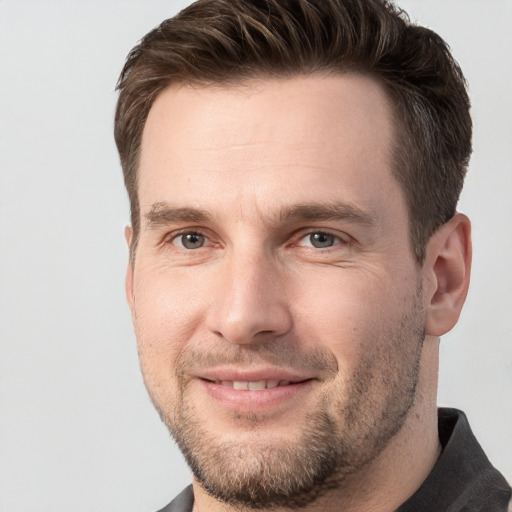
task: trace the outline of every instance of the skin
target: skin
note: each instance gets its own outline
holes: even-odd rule
[[[255,481],[265,466],[278,475],[283,461],[302,448],[308,451],[314,437],[321,433],[319,446],[344,446],[336,456],[339,465],[320,483],[296,498],[295,505],[307,510],[392,511],[416,491],[431,469],[439,453],[436,408],[438,338],[455,324],[467,292],[471,254],[469,220],[458,214],[432,236],[422,268],[415,262],[408,235],[408,215],[402,192],[392,173],[391,143],[393,135],[391,108],[382,88],[369,78],[348,74],[253,81],[237,87],[171,86],[160,94],[149,113],[143,136],[139,174],[139,195],[142,217],[140,238],[127,272],[126,289],[139,347],[140,365],[152,400],[181,447],[206,475],[194,478],[195,510],[242,510],[239,502],[227,503],[208,486],[216,479],[236,487],[237,475],[252,473]],[[290,380],[296,383],[265,391],[235,391],[220,385],[217,380],[263,380]],[[264,504],[266,510],[287,510],[286,502],[277,500]],[[300,460],[290,458],[289,465],[297,475]],[[129,244],[133,235],[129,227],[125,234]]]

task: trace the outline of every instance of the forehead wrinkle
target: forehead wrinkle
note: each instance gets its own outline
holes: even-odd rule
[[[234,222],[238,224],[243,223],[253,223],[256,218],[258,223],[259,222],[266,226],[275,224],[275,215],[273,215],[271,209],[269,210],[268,205],[260,205],[262,198],[255,197],[255,196],[252,192],[247,193],[247,190],[242,190],[235,194],[237,206],[233,211],[235,213]],[[263,197],[263,201],[265,201],[266,197]]]

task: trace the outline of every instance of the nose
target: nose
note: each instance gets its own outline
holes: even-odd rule
[[[215,299],[209,310],[208,317],[208,327],[211,332],[234,344],[243,345],[254,343],[260,340],[267,340],[286,334],[292,328],[292,315],[287,303],[284,285],[285,278],[284,273],[277,262],[272,261],[271,257],[263,254],[244,257],[240,255],[233,254],[228,260],[223,262],[223,267],[216,280]]]

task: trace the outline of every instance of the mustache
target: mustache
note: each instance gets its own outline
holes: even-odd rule
[[[277,340],[244,345],[235,345],[227,342],[213,346],[209,345],[189,347],[183,350],[176,360],[176,373],[177,377],[199,373],[203,370],[223,366],[232,366],[246,369],[259,366],[270,366],[290,369],[300,374],[312,374],[326,380],[335,376],[338,370],[337,360],[331,352],[324,348],[305,348],[289,342],[284,343]]]

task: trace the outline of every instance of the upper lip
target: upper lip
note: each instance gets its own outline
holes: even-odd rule
[[[219,367],[205,370],[197,374],[198,378],[215,382],[226,381],[248,382],[269,381],[280,381],[299,382],[311,379],[312,376],[296,373],[291,370],[282,368],[243,369],[238,368],[221,368]]]

